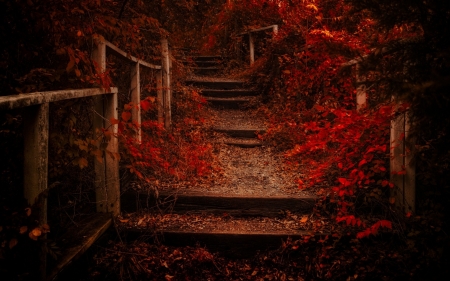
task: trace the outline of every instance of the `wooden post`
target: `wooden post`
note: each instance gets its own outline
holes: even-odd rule
[[[48,182],[48,143],[49,121],[49,106],[48,102],[43,104],[29,107],[25,109],[24,120],[24,196],[28,203],[28,204],[33,205],[37,202],[39,195],[47,190]]]
[[[162,61],[161,65],[162,71],[162,79],[163,97],[165,124],[165,129],[169,131],[171,128],[171,93],[170,82],[171,84],[170,77],[170,61],[168,45],[168,41],[165,38],[161,40]]]
[[[137,126],[136,139],[140,144],[142,140],[141,129],[141,119],[140,102],[141,98],[140,87],[140,65],[138,61],[132,68],[131,71],[131,101],[133,105],[131,112],[132,114],[132,120]]]
[[[162,70],[158,70],[156,74],[156,78],[157,98],[157,104],[158,118],[158,122],[161,124],[165,123],[164,122],[164,101],[162,85]]]
[[[103,156],[103,163],[99,163],[98,161],[94,161],[96,178],[95,182],[97,207],[97,212],[112,212],[113,215],[118,215],[120,212],[120,193],[119,170],[118,150],[118,139],[114,136],[117,132],[117,125],[111,125],[109,121],[112,118],[118,119],[118,115],[117,106],[118,108],[117,94],[107,94],[95,98],[95,111],[102,116],[95,114],[94,121],[94,128],[101,130],[103,128],[108,128],[111,134],[106,150]],[[100,74],[104,73],[106,69],[106,45],[103,37],[99,36],[94,39],[96,46],[92,55],[93,60],[98,64],[97,73]]]
[[[356,81],[358,85],[357,87],[356,94],[356,103],[357,109],[358,111],[366,107],[367,105],[367,100],[366,85],[360,83],[364,82],[364,81],[360,72],[360,65],[356,63]]]
[[[273,28],[273,37],[275,37],[278,33],[278,29],[279,31],[278,25],[274,25]]]
[[[411,125],[408,118],[407,113],[405,113],[398,116],[398,117],[391,121],[390,145],[391,161],[390,159],[391,182],[395,185],[392,195],[395,197],[396,203],[404,212],[415,212],[415,166],[412,161],[413,153],[413,148],[411,143],[407,142],[412,140],[409,137]],[[403,173],[399,174],[396,173],[401,171],[405,171]]]
[[[24,119],[24,196],[30,206],[36,204],[39,209],[39,225],[47,224],[48,169],[48,147],[49,125],[49,104],[45,103],[38,105],[32,106],[25,109]],[[45,280],[46,276],[47,256],[46,251],[42,250],[39,255],[40,263],[40,276],[41,280]],[[46,233],[42,237],[46,239]]]
[[[255,58],[254,51],[255,53],[254,46],[254,38],[251,33],[252,32],[247,33],[249,34],[249,41],[250,57],[250,65],[253,65],[255,60]]]

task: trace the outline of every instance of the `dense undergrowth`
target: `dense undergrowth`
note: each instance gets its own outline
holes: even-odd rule
[[[244,31],[275,24],[281,25],[278,35],[273,38],[265,35],[263,49],[257,49],[260,57],[246,73],[253,71],[253,80],[265,95],[266,105],[261,109],[269,116],[271,125],[265,137],[272,145],[285,152],[287,163],[298,171],[298,188],[314,189],[322,198],[317,210],[320,214],[332,217],[345,228],[339,230],[359,239],[369,239],[383,230],[392,233],[400,239],[392,250],[399,251],[403,258],[431,275],[446,272],[449,259],[448,217],[448,174],[443,171],[448,165],[448,120],[445,113],[448,109],[448,44],[444,38],[449,26],[449,5],[440,1],[413,2],[407,1],[291,1],[251,0],[235,2],[230,1],[224,6],[217,23],[211,32],[208,43],[221,42],[215,46],[235,57],[236,45],[219,41],[225,30],[237,37]],[[402,144],[407,147],[407,154],[413,156],[410,164],[416,166],[416,212],[404,212],[396,207],[401,204],[393,194],[394,184],[391,180],[392,174],[403,175],[407,170],[390,171],[390,148]],[[390,122],[405,113],[413,125],[407,136],[403,135],[390,142]],[[362,92],[368,101],[358,109],[356,95]],[[420,278],[413,274],[409,278]]]

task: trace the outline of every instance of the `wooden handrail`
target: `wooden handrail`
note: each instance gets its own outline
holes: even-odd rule
[[[118,119],[118,88],[107,90],[100,88],[89,88],[87,89],[69,89],[4,96],[0,96],[0,110],[10,110],[18,108],[24,108],[23,115],[24,141],[24,196],[30,205],[37,203],[40,209],[40,224],[47,224],[47,218],[48,165],[49,116],[49,104],[58,101],[88,97],[93,97],[96,115],[94,115],[94,129],[105,128],[110,131],[111,135],[115,136],[118,130],[117,124],[110,124],[111,119]],[[97,64],[97,74],[102,75],[106,70],[106,48],[134,63],[131,73],[131,101],[136,105],[140,106],[140,65],[156,71],[156,82],[158,102],[158,121],[165,124],[166,129],[170,130],[171,122],[170,103],[171,97],[170,76],[171,62],[167,39],[161,39],[161,65],[151,64],[128,54],[100,36],[94,36],[93,40],[96,46],[93,51],[92,58]],[[102,162],[94,161],[97,213],[111,213],[114,217],[120,213],[120,195],[119,162],[113,155],[119,155],[119,145],[117,137],[112,137],[108,143],[106,149],[109,153],[104,153]],[[72,257],[68,257],[69,260],[83,251],[111,224],[111,220],[105,216],[98,221],[99,229],[91,231],[92,235],[85,244],[71,252]],[[141,121],[141,113],[138,106],[132,108],[132,121],[140,125]],[[46,254],[42,252],[41,263],[41,276],[45,279],[46,271]],[[140,132],[136,137],[137,141],[141,141]],[[65,264],[69,264],[67,259],[63,259]],[[61,270],[58,266],[57,271]]]
[[[119,48],[110,42],[106,40],[105,41],[106,46],[118,54],[131,61],[152,69],[160,70],[162,66],[158,65],[154,65],[130,55]]]
[[[260,28],[247,31],[247,32],[240,33],[238,34],[239,36],[248,35],[249,37],[249,39],[250,65],[253,65],[255,60],[255,56],[254,51],[255,47],[254,46],[255,42],[254,41],[254,36],[252,36],[252,33],[263,31],[270,29],[272,29],[274,37],[278,32],[278,25],[271,25],[269,26]]]
[[[17,108],[21,108],[26,107],[65,100],[81,98],[106,94],[114,94],[118,93],[118,88],[112,88],[108,91],[101,88],[87,88],[85,89],[72,89],[53,91],[38,92],[5,96],[0,96],[0,110],[9,110]]]

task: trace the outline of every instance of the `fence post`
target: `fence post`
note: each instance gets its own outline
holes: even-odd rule
[[[131,71],[131,101],[133,106],[131,110],[132,116],[132,120],[137,126],[136,139],[140,144],[142,140],[141,127],[141,117],[140,102],[141,98],[140,85],[140,65],[138,61],[132,68]]]
[[[158,121],[160,124],[164,124],[164,101],[162,85],[162,70],[158,70],[157,73],[156,78],[157,98],[157,105],[158,117]]]
[[[394,197],[397,205],[405,212],[415,212],[415,166],[413,162],[413,150],[412,143],[410,143],[411,139],[409,138],[411,126],[407,113],[403,113],[391,121],[390,144],[390,155],[391,159],[390,161],[391,181],[395,186],[392,194]],[[400,171],[403,173],[398,174]]]
[[[254,63],[255,58],[254,51],[255,53],[254,46],[254,36],[252,36],[251,32],[247,33],[249,34],[249,41],[250,57],[250,65],[253,65]]]
[[[117,132],[117,125],[112,125],[109,120],[112,118],[118,119],[118,113],[117,109],[118,105],[117,94],[107,94],[95,98],[95,110],[100,116],[96,114],[94,118],[94,128],[98,129],[107,128],[110,133],[110,138],[107,145],[106,150],[103,156],[103,163],[99,163],[98,161],[94,161],[96,178],[95,182],[97,207],[97,212],[112,212],[113,215],[118,215],[120,212],[120,184],[119,179],[118,140],[115,136]],[[103,37],[99,36],[93,39],[97,47],[93,50],[92,58],[97,64],[97,74],[104,74],[106,67],[106,46]]]
[[[278,25],[273,25],[273,34],[274,38],[278,33],[278,29],[279,31]]]
[[[357,84],[356,95],[356,103],[357,109],[358,111],[366,107],[367,105],[367,100],[366,85],[361,83],[365,81],[362,77],[360,70],[360,65],[358,62],[356,65],[356,80]]]
[[[163,95],[164,115],[165,119],[164,121],[166,130],[170,130],[171,126],[171,90],[170,85],[171,87],[170,74],[170,57],[168,45],[168,40],[165,38],[161,39],[161,43],[162,61],[161,65],[162,71],[162,83]]]
[[[24,196],[30,206],[36,204],[39,209],[39,223],[42,225],[47,223],[48,163],[48,147],[49,125],[49,103],[29,107],[25,109],[24,119]],[[45,281],[46,275],[47,256],[45,251],[41,251],[39,255],[40,263],[40,279]],[[46,239],[46,233],[42,236]]]

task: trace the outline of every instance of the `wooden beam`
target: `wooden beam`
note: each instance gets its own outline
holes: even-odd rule
[[[170,131],[171,127],[171,92],[170,69],[170,60],[168,44],[168,39],[161,39],[162,65],[162,83],[164,102],[164,112],[165,122],[164,120],[166,130]]]
[[[24,196],[29,205],[34,205],[42,192],[47,191],[48,183],[48,145],[49,123],[49,103],[44,103],[44,104],[27,107],[24,114]]]
[[[25,110],[23,118],[24,122],[24,196],[30,206],[36,205],[39,210],[39,225],[47,224],[47,202],[48,180],[48,149],[49,127],[49,104],[45,103],[28,107]],[[45,251],[41,251],[39,255],[40,265],[40,278],[44,281],[46,274],[46,268],[47,260]],[[46,238],[44,233],[43,239]]]
[[[400,115],[395,119],[391,121],[390,147],[391,155],[390,165],[391,177],[391,181],[395,186],[392,193],[395,199],[396,205],[406,213],[409,212],[415,212],[415,166],[412,161],[413,149],[412,145],[407,141],[411,141],[409,137],[410,131],[410,124],[409,119],[406,113]],[[402,171],[402,173],[397,173]]]
[[[94,118],[94,129],[101,131],[107,128],[111,136],[106,147],[106,150],[103,156],[103,164],[96,161],[94,169],[96,176],[95,184],[96,190],[97,212],[112,212],[114,216],[120,214],[120,193],[119,170],[119,159],[118,140],[116,136],[117,132],[117,125],[112,125],[109,121],[111,118],[118,119],[118,102],[117,93],[101,97],[96,97],[95,102],[95,108],[96,114]],[[96,47],[93,52],[92,57],[97,64],[97,74],[104,74],[106,70],[106,46],[104,38],[100,36],[94,40]],[[102,132],[100,136],[104,133]]]
[[[131,61],[152,69],[161,69],[161,66],[148,63],[148,62],[141,60],[123,51],[119,48],[110,42],[106,40],[103,39],[106,46],[117,54],[121,55],[122,57],[126,58]]]
[[[99,96],[105,94],[118,92],[118,88],[111,88],[108,92],[100,88],[89,88],[85,89],[74,89],[51,91],[29,93],[23,94],[4,96],[0,96],[0,110],[10,110],[10,109],[27,107],[37,105],[65,100],[88,97],[93,96]]]
[[[141,131],[141,117],[140,102],[141,98],[140,85],[140,70],[139,63],[137,63],[132,67],[131,72],[131,84],[130,88],[131,94],[131,101],[133,105],[131,112],[132,114],[132,120],[137,126],[136,139],[140,144],[142,140]]]
[[[255,53],[254,46],[254,35],[253,37],[251,33],[249,33],[249,46],[250,52],[249,50],[250,54],[250,65],[253,65],[255,60],[255,58],[254,51]]]
[[[156,74],[156,79],[157,99],[157,104],[158,118],[158,122],[161,124],[165,123],[164,122],[164,101],[162,85],[162,70],[158,70]]]

